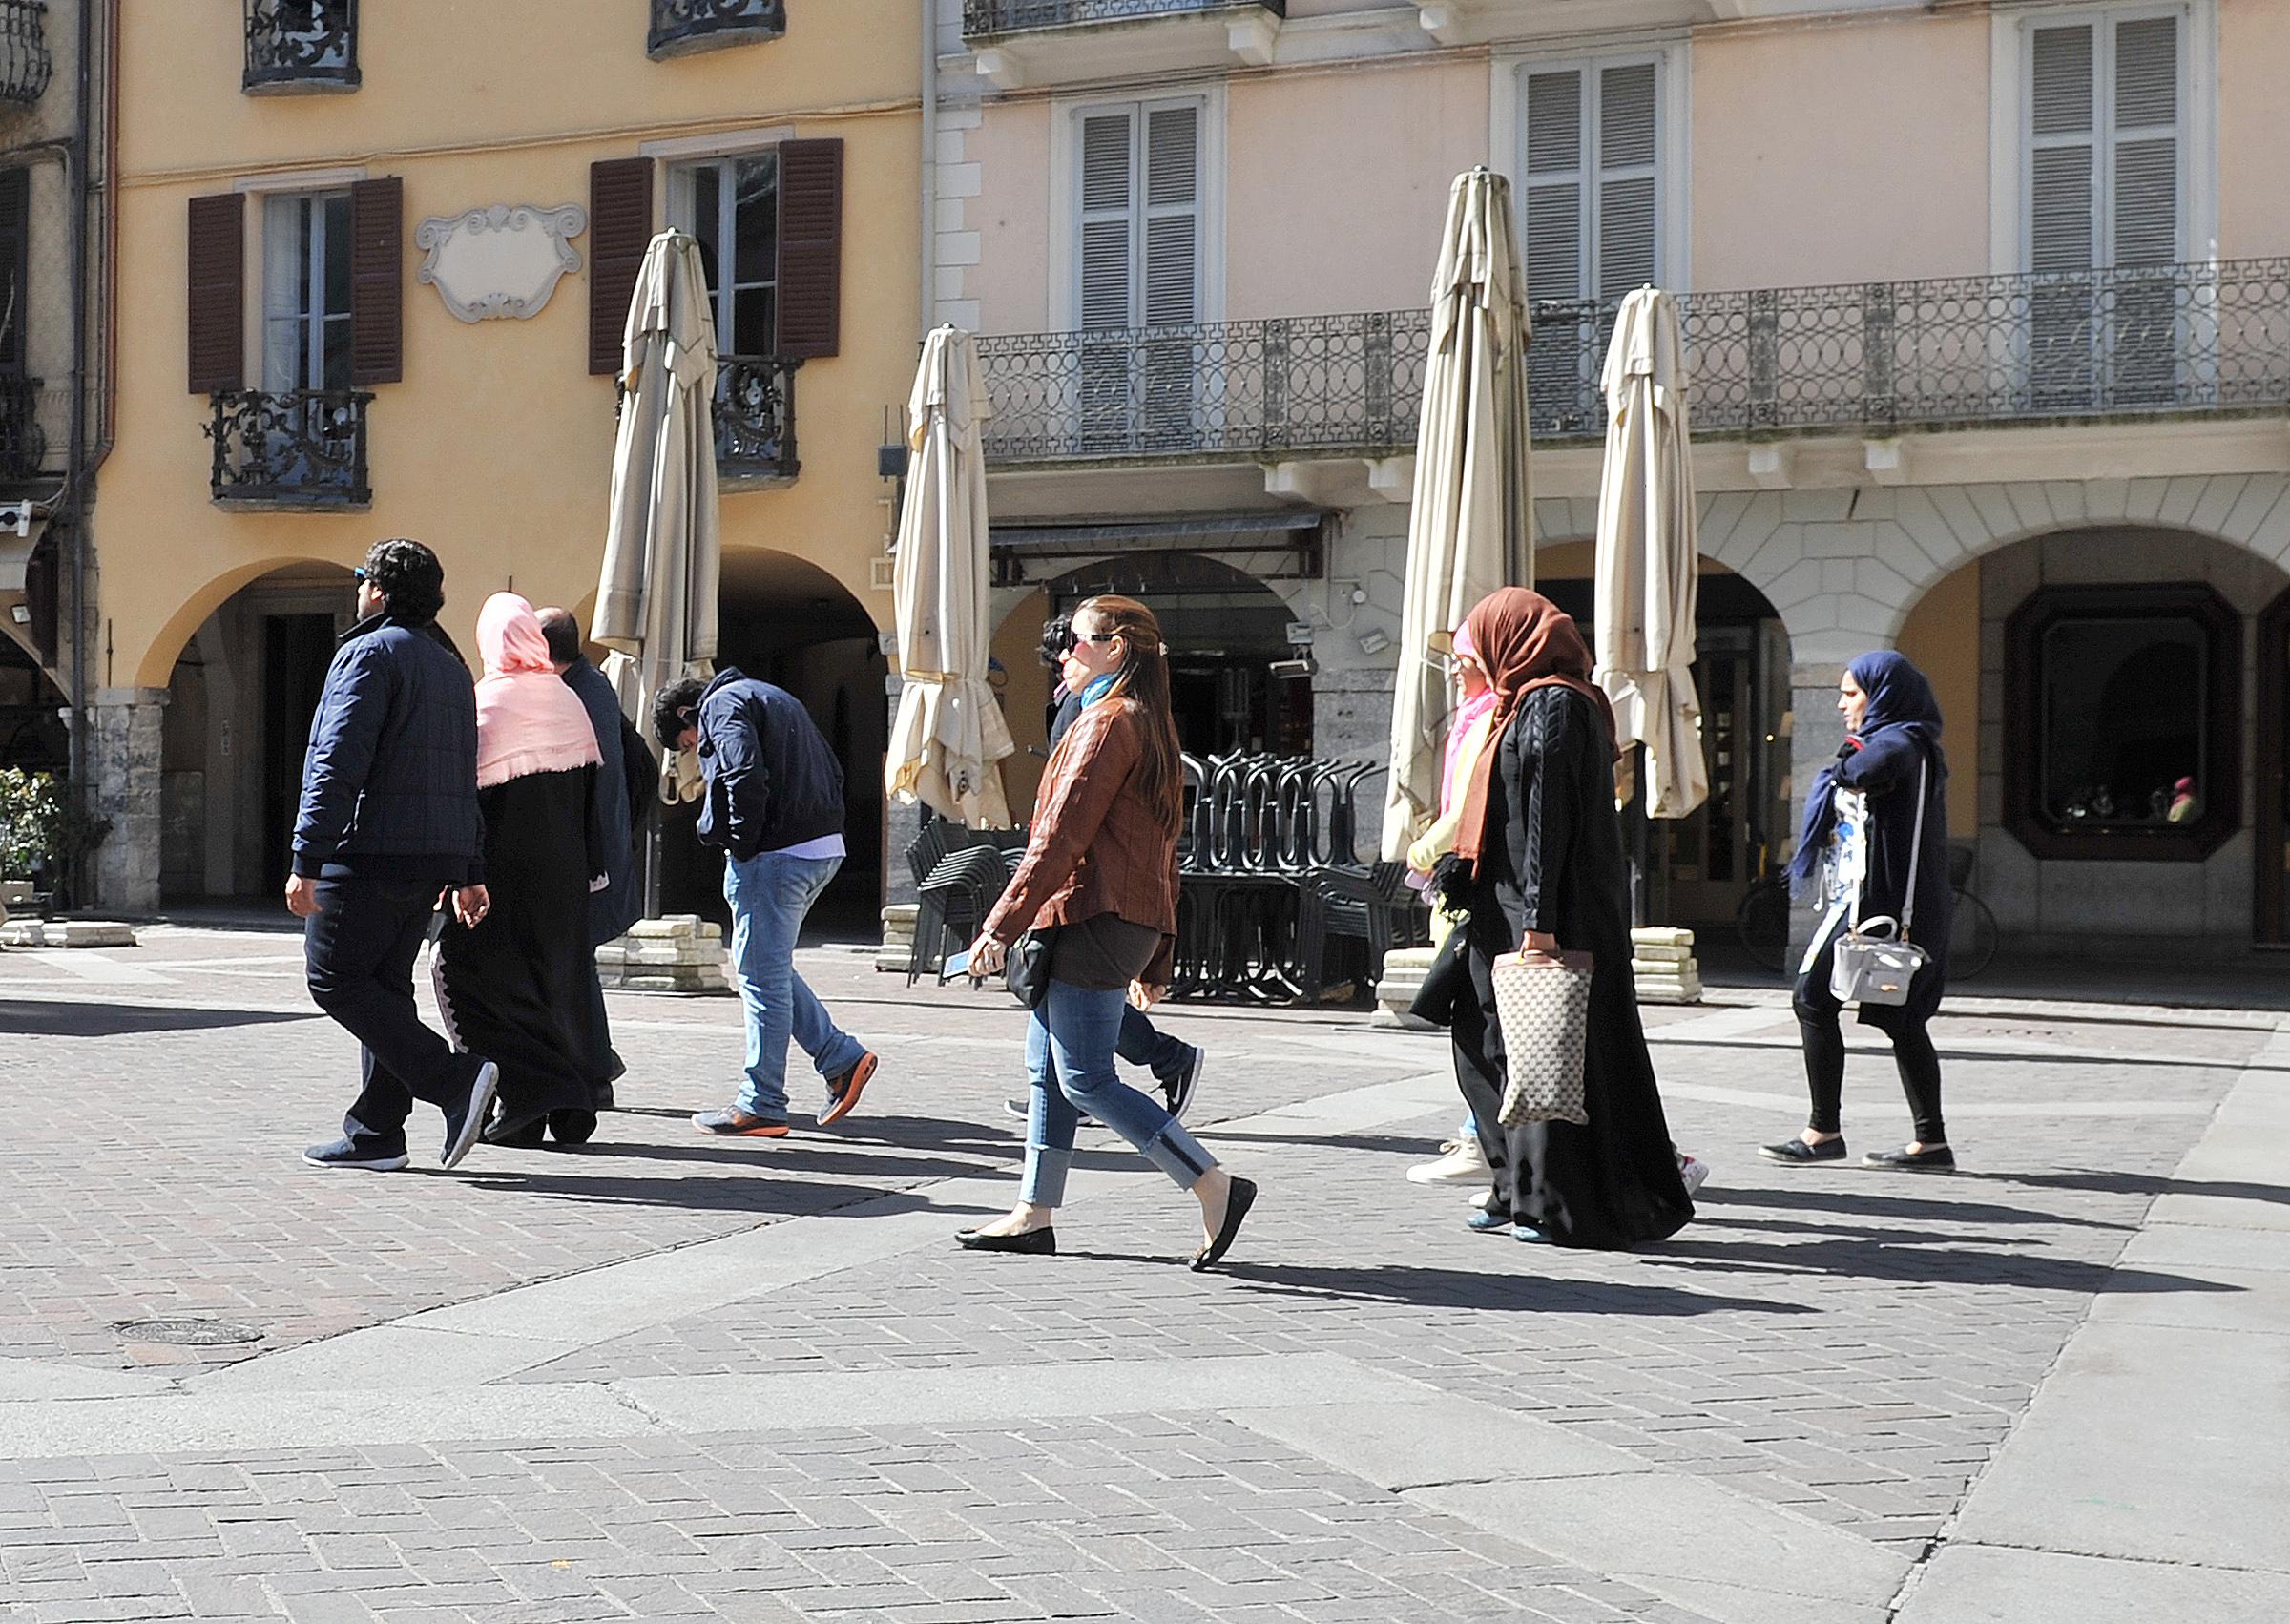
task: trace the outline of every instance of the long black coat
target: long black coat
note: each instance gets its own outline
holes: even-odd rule
[[[1926,1020],[1936,1011],[1945,992],[1954,895],[1949,883],[1946,771],[1906,730],[1884,727],[1872,733],[1861,749],[1840,760],[1835,773],[1837,784],[1863,792],[1867,798],[1869,832],[1868,874],[1859,908],[1862,918],[1901,917],[1913,882],[1915,906],[1909,936],[1928,955],[1926,967],[1918,971],[1906,1006],[1861,1005],[1859,1021],[1880,1029]],[[1925,826],[1912,882],[1909,868],[1915,848],[1920,765],[1924,773]]]
[[[1454,1031],[1460,1056],[1484,1083],[1470,1092],[1483,1143],[1496,1171],[1496,1195],[1517,1221],[1534,1226],[1562,1245],[1613,1249],[1667,1238],[1692,1218],[1693,1205],[1680,1177],[1634,999],[1627,870],[1613,800],[1612,745],[1603,720],[1589,699],[1570,689],[1551,686],[1530,694],[1498,745],[1487,815],[1489,837],[1467,897],[1466,944],[1471,989],[1459,1000]],[[1485,1108],[1489,1097],[1498,1101],[1507,1060],[1491,988],[1494,958],[1516,951],[1529,929],[1550,932],[1566,948],[1594,955],[1586,1064],[1587,1126],[1556,1121],[1504,1131]]]

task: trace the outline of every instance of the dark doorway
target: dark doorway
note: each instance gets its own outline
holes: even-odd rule
[[[2263,946],[2290,946],[2290,592],[2284,592],[2262,613],[2258,624],[2257,710],[2254,760],[2257,810],[2254,845],[2255,887],[2254,941]]]
[[[335,618],[328,614],[289,614],[263,616],[263,768],[262,796],[263,836],[261,884],[264,894],[280,890],[287,871],[293,827],[299,805],[304,757],[310,726],[336,642]]]

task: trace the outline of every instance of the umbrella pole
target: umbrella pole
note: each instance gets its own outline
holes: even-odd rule
[[[1633,744],[1634,794],[1627,811],[1630,861],[1631,919],[1634,928],[1649,926],[1651,822],[1647,813],[1648,802],[1647,781],[1648,759],[1643,743]]]

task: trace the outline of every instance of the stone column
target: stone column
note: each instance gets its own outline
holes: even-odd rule
[[[111,831],[93,855],[94,906],[115,913],[151,913],[159,906],[161,820],[161,729],[169,691],[162,688],[100,688],[94,691],[88,716],[87,758],[90,816],[111,820]]]
[[[1793,730],[1790,738],[1789,851],[1794,853],[1797,831],[1801,827],[1806,797],[1817,774],[1833,760],[1844,736],[1842,715],[1837,708],[1838,687],[1845,669],[1844,663],[1799,662],[1791,667]],[[1792,910],[1789,967],[1793,972],[1818,921],[1812,910],[1801,906]]]

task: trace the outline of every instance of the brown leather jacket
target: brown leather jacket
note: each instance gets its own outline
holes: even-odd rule
[[[1045,773],[1026,854],[984,929],[1008,945],[1030,927],[1070,924],[1107,912],[1163,933],[1162,949],[1141,979],[1149,986],[1166,986],[1172,969],[1178,890],[1176,842],[1138,789],[1137,771],[1146,746],[1145,725],[1134,703],[1107,698],[1083,711],[1056,748]]]

